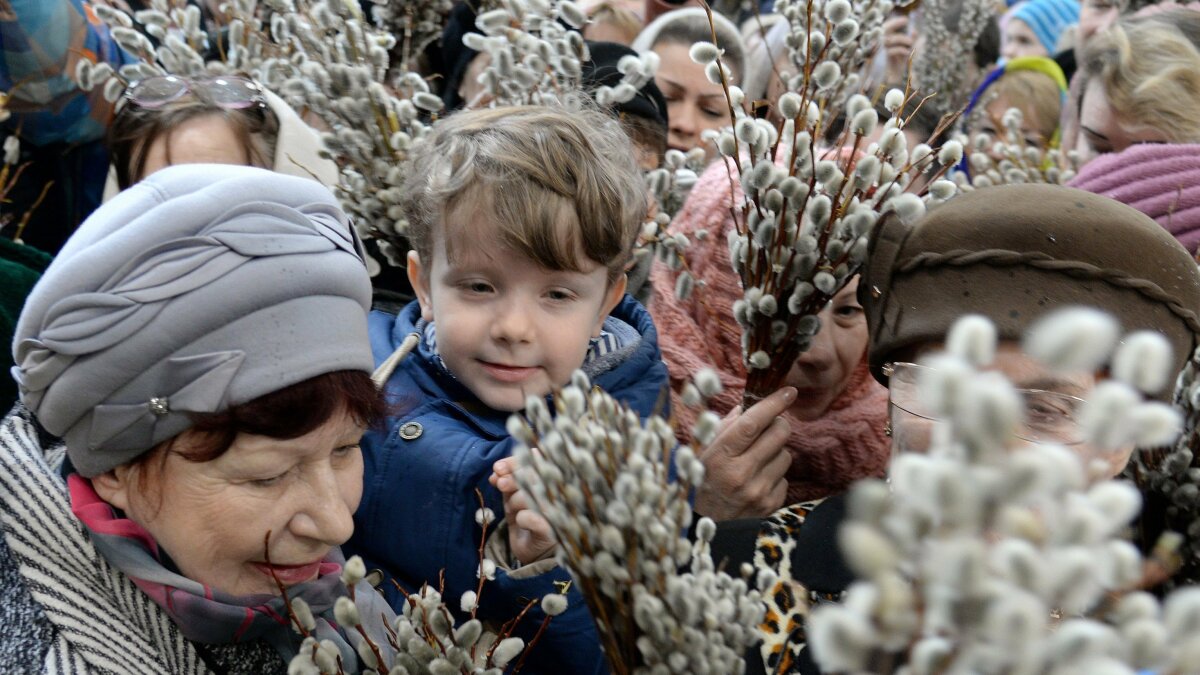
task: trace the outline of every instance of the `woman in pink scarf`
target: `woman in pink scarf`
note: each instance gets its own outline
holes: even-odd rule
[[[818,499],[843,491],[858,478],[883,474],[891,453],[885,430],[888,394],[868,373],[865,355],[867,340],[866,323],[854,294],[857,281],[837,295],[821,315],[822,327],[811,349],[794,363],[785,388],[743,413],[734,411],[740,404],[746,374],[741,355],[740,332],[732,317],[731,306],[741,295],[741,286],[728,261],[726,234],[734,225],[729,211],[731,182],[723,162],[714,162],[698,181],[672,227],[692,241],[686,255],[691,272],[700,283],[690,298],[680,301],[674,294],[677,273],[660,264],[652,272],[653,295],[649,304],[672,380],[672,406],[681,436],[688,441],[696,413],[679,402],[679,390],[698,370],[707,367],[718,371],[724,388],[709,404],[716,413],[727,414],[726,425],[714,443],[702,453],[708,472],[709,491],[697,495],[696,511],[717,520],[768,514],[784,504]],[[738,466],[751,453],[760,460]],[[734,199],[742,199],[739,184]]]

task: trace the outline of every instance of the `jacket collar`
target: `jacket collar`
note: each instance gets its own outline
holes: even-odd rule
[[[657,334],[650,315],[632,296],[626,295],[606,320],[604,328],[618,337],[617,349],[593,356],[588,374],[593,383],[620,399],[624,391],[641,381],[647,367],[662,360],[657,343]],[[440,365],[440,357],[423,338],[412,355],[419,363],[407,371],[417,380],[418,387],[425,392],[441,392],[447,405],[457,408],[483,433],[496,439],[508,437],[506,423],[511,413],[489,409]],[[421,321],[419,304],[414,300],[396,316],[391,329],[392,350],[398,348],[407,336],[413,333],[423,334],[425,322]],[[388,356],[376,354],[377,360]]]

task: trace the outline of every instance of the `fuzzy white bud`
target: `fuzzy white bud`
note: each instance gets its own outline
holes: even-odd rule
[[[787,92],[780,96],[778,103],[779,112],[784,119],[790,120],[799,116],[801,112],[802,98],[794,92]]]
[[[476,609],[478,602],[478,597],[475,591],[469,590],[462,594],[460,601],[460,608],[463,613],[469,614]]]
[[[838,533],[839,543],[849,565],[860,577],[872,579],[894,568],[899,560],[899,553],[887,538],[871,526],[852,521],[843,524]]]
[[[885,109],[894,114],[901,108],[904,102],[904,92],[898,89],[894,88],[888,91],[885,95],[884,102]]]
[[[878,115],[873,108],[867,108],[854,115],[851,125],[851,133],[861,136],[870,136],[875,130],[878,120]]]
[[[894,210],[897,214],[903,224],[911,226],[924,216],[926,209],[925,205],[922,199],[916,195],[911,193],[904,193],[895,197],[888,202],[886,209]]]
[[[492,663],[495,667],[504,668],[511,660],[517,656],[524,647],[524,643],[521,638],[511,637],[503,640],[498,644],[492,654]]]
[[[1127,336],[1114,355],[1112,362],[1112,372],[1115,378],[1124,382],[1147,394],[1153,395],[1158,393],[1167,385],[1172,373],[1172,350],[1170,342],[1160,333],[1153,331],[1139,331]]]
[[[939,200],[947,200],[954,196],[958,190],[957,185],[952,181],[944,179],[939,179],[931,184],[929,190],[930,195]]]
[[[759,350],[749,355],[748,360],[749,366],[754,369],[765,369],[770,366],[771,358],[764,350]]]
[[[335,603],[334,610],[335,618],[339,624],[349,627],[354,627],[359,625],[361,621],[358,609],[354,602],[349,597],[343,596],[337,599]]]
[[[586,13],[576,4],[568,0],[562,0],[558,7],[558,17],[573,28],[580,29],[589,22]]]
[[[989,319],[980,315],[966,315],[955,321],[947,337],[947,352],[961,358],[976,367],[984,367],[990,364],[994,358],[997,339],[996,327]]]
[[[1119,334],[1119,325],[1112,317],[1096,309],[1077,307],[1057,311],[1036,321],[1029,331],[1023,343],[1024,351],[1052,368],[1063,371],[1096,372],[1112,351]]]
[[[702,41],[693,44],[689,50],[689,56],[695,63],[706,66],[719,58],[722,52],[712,42]]]
[[[834,61],[823,61],[812,70],[812,77],[818,88],[824,90],[833,86],[841,76],[842,73],[840,65]]]
[[[366,569],[365,564],[360,556],[355,555],[347,560],[341,576],[342,583],[348,587],[352,587],[359,583],[366,575]]]
[[[952,166],[958,164],[961,160],[963,156],[963,147],[961,143],[957,141],[952,140],[944,143],[939,151],[938,156],[939,164]]]
[[[719,375],[713,369],[707,368],[703,368],[694,375],[694,382],[701,395],[706,398],[710,398],[720,393],[723,389]]]
[[[428,112],[437,112],[441,110],[444,104],[442,100],[437,96],[428,92],[415,92],[412,97],[412,102],[419,108]]]
[[[1133,441],[1138,448],[1153,448],[1168,445],[1177,439],[1182,428],[1182,418],[1179,411],[1173,407],[1162,403],[1151,402],[1141,404],[1132,410],[1130,416],[1130,424],[1137,434]]]
[[[836,24],[841,22],[849,18],[852,11],[852,6],[848,0],[832,0],[825,5],[824,12],[825,19],[830,22]]]
[[[294,598],[290,601],[295,618],[295,622],[299,624],[298,628],[294,623],[293,626],[299,632],[300,628],[310,632],[316,629],[316,621],[310,606],[301,598]]]
[[[544,596],[541,601],[541,605],[543,610],[547,616],[557,616],[566,611],[568,604],[566,597],[564,595],[556,593],[552,593]]]

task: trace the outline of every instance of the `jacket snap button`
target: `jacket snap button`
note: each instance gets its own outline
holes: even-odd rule
[[[421,423],[411,422],[405,424],[400,427],[399,432],[400,437],[406,440],[414,440],[420,437],[424,431]]]

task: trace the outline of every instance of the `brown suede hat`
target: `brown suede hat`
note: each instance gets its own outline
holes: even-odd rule
[[[1200,271],[1189,253],[1158,223],[1134,209],[1110,199],[1071,188],[1047,185],[1012,185],[979,190],[957,197],[931,212],[912,228],[891,217],[882,219],[874,235],[858,292],[867,317],[870,335],[869,364],[876,379],[886,384],[881,367],[918,345],[941,342],[956,318],[969,313],[984,315],[996,324],[1000,339],[1020,339],[1028,326],[1044,312],[1070,306],[1092,306],[1118,318],[1125,332],[1148,328],[1164,334],[1173,346],[1177,371],[1191,354],[1200,335]]]

